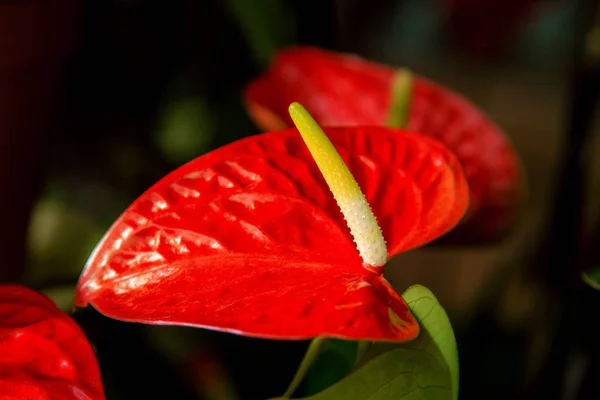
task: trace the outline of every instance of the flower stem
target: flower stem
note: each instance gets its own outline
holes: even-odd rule
[[[358,343],[356,357],[355,362],[355,366],[358,365],[358,364],[364,355],[368,350],[371,346],[373,342],[369,341],[359,341]]]
[[[286,399],[290,397],[298,387],[302,381],[312,363],[318,355],[322,349],[326,341],[325,337],[317,337],[312,340],[297,370],[295,375],[290,384],[288,388],[282,397]]]

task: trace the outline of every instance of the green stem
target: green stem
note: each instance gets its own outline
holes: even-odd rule
[[[325,337],[317,337],[312,340],[299,366],[293,379],[288,388],[282,397],[286,399],[290,397],[298,387],[302,381],[306,374],[310,366],[322,349],[326,341]]]
[[[387,126],[395,128],[405,128],[407,124],[410,110],[410,105],[412,100],[413,82],[412,72],[407,69],[400,69],[395,72],[392,88],[391,98],[391,104],[388,115]]]
[[[355,366],[358,365],[358,364],[364,355],[368,350],[371,346],[373,342],[369,341],[359,341],[358,343],[356,357],[355,362]]]

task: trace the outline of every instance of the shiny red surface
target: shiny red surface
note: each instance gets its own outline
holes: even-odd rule
[[[300,102],[322,126],[386,125],[392,97],[392,83],[395,71],[390,67],[370,62],[352,55],[345,55],[307,47],[284,49],[277,54],[267,72],[249,84],[244,93],[245,101],[250,114],[261,128],[268,131],[293,126],[287,112],[288,105],[294,101]],[[415,76],[407,129],[436,138],[454,152],[462,165],[471,191],[471,203],[468,215],[460,226],[448,236],[464,241],[477,241],[501,235],[514,225],[520,198],[520,163],[510,143],[500,129],[473,105],[460,96],[424,78]]]
[[[34,400],[100,400],[105,398],[98,368],[94,353],[84,334],[76,323],[67,315],[56,308],[52,301],[37,292],[21,286],[11,285],[0,285],[0,399],[5,400],[29,399]]]
[[[325,336],[359,339],[410,340],[418,334],[418,325],[404,302],[381,275],[364,267],[340,211],[296,128],[254,136],[238,141],[195,159],[166,176],[141,196],[120,216],[93,253],[80,279],[76,302],[78,306],[92,305],[107,316],[123,320],[159,324],[176,324],[202,327],[265,338],[298,339]],[[382,228],[391,255],[425,244],[451,229],[461,218],[468,204],[468,189],[460,167],[453,154],[436,141],[410,132],[378,127],[344,129],[329,128],[325,131],[360,184]]]

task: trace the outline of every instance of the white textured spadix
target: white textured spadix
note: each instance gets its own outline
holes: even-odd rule
[[[387,262],[388,254],[386,244],[381,230],[371,209],[358,184],[331,142],[320,127],[300,103],[292,103],[289,107],[289,113],[329,187],[344,217],[353,237],[358,251],[365,264],[375,267],[381,267]]]

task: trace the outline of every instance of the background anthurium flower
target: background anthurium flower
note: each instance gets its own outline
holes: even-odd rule
[[[0,285],[0,398],[4,400],[30,399],[41,400],[101,400],[105,398],[103,392],[99,369],[92,349],[80,327],[67,315],[58,309],[50,299],[30,289],[15,285]]]
[[[277,52],[269,70],[248,85],[244,92],[245,102],[251,116],[262,130],[275,130],[293,126],[286,106],[293,101],[300,101],[322,126],[387,125],[392,110],[394,82],[397,70],[387,66],[370,62],[353,55],[346,55],[309,47],[294,47]],[[514,225],[520,196],[520,163],[510,143],[500,129],[473,105],[460,96],[424,78],[414,76],[412,96],[406,129],[436,138],[455,153],[462,166],[470,188],[471,201],[468,213],[459,226],[443,239],[465,241],[480,241],[502,236]]]
[[[159,181],[134,202],[115,222],[92,254],[79,281],[76,303],[80,307],[90,303],[103,314],[117,319],[147,323],[188,325],[265,338],[284,339],[301,339],[324,336],[354,339],[406,341],[417,337],[419,327],[406,304],[377,270],[364,267],[349,230],[326,182],[297,130],[290,129],[250,137],[217,149],[182,166]],[[358,182],[382,229],[390,256],[429,242],[451,229],[463,215],[468,204],[468,188],[460,166],[453,154],[437,141],[418,134],[382,127],[325,129],[327,135]]]

